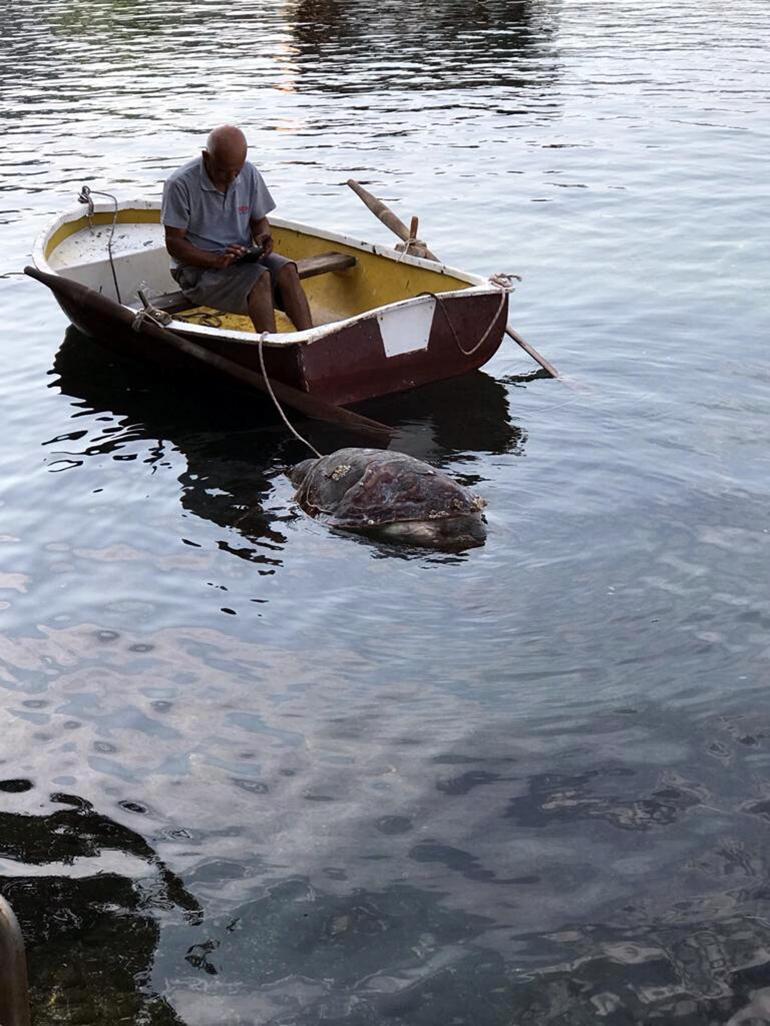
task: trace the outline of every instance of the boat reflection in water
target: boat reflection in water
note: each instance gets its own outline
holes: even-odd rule
[[[406,4],[398,0],[384,0],[376,5],[352,5],[342,0],[296,0],[286,9],[294,46],[293,65],[299,87],[325,89],[348,93],[370,93],[375,75],[377,90],[457,90],[467,88],[510,88],[532,92],[532,100],[542,113],[556,113],[558,106],[540,95],[543,88],[553,84],[561,71],[556,46],[559,5],[548,0],[444,0],[441,4],[419,0]],[[345,53],[345,61],[341,65],[335,54]]]
[[[259,48],[260,85],[297,92],[331,91],[349,95],[378,93],[407,90],[516,89],[518,110],[522,102],[542,116],[557,116],[562,107],[553,88],[562,73],[558,34],[562,0],[410,0],[382,0],[374,5],[352,4],[344,0],[288,0],[280,4],[266,4],[257,0],[239,0],[237,25],[247,25],[252,39],[270,38],[271,46]],[[166,61],[185,58],[190,47],[187,35],[162,32],[167,20],[164,6],[140,5],[122,0],[101,3],[97,19],[87,0],[70,0],[65,4],[41,5],[39,21],[49,45],[46,72],[59,78],[62,89],[69,87],[65,65],[50,60],[50,42],[110,38],[110,60],[119,65],[129,62],[143,89],[161,95],[155,57],[161,54]],[[237,41],[225,7],[179,0],[174,9],[180,24],[195,19],[196,51],[198,64],[221,59],[222,39]],[[39,61],[29,21],[6,4],[7,43],[17,61]],[[248,62],[233,62],[226,85],[232,92],[253,85],[254,65]],[[148,51],[144,43],[150,35],[160,49]],[[427,105],[440,115],[440,107],[427,100]],[[82,98],[74,91],[69,98]]]
[[[520,427],[511,423],[506,388],[481,370],[459,378],[437,383],[395,396],[384,397],[361,405],[361,411],[396,428],[396,434],[390,447],[439,466],[458,460],[472,464],[479,454],[521,454],[526,440],[526,432]],[[540,377],[540,371],[530,377]]]
[[[85,465],[93,455],[125,460],[128,447],[151,467],[164,464],[174,452],[183,455],[187,465],[179,476],[181,504],[186,511],[226,529],[230,533],[217,544],[226,551],[270,569],[281,564],[280,553],[287,539],[280,523],[293,513],[268,508],[276,476],[308,455],[302,444],[291,437],[267,399],[253,393],[236,391],[213,376],[204,387],[199,377],[189,382],[166,376],[159,383],[156,371],[115,362],[73,328],[69,328],[54,361],[52,387],[78,400],[74,415],[78,430],[63,432],[44,443],[53,450],[67,448],[68,463]],[[395,427],[396,434],[390,447],[442,467],[460,462],[474,485],[473,464],[478,454],[521,453],[527,435],[510,420],[505,387],[481,371],[368,403],[358,409]],[[296,425],[322,453],[357,443],[355,437],[330,425],[298,420]],[[233,541],[232,531],[241,536],[243,543]]]

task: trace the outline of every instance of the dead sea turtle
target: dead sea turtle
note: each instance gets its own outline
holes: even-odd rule
[[[321,458],[304,460],[289,471],[289,478],[297,489],[295,499],[306,513],[323,519],[330,527],[356,532],[371,534],[387,539],[422,546],[455,551],[484,544],[486,530],[481,511],[486,503],[455,481],[431,466],[403,453],[361,448],[345,448]]]

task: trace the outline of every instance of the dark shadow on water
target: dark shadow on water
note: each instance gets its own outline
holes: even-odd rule
[[[110,457],[116,461],[140,459],[151,473],[169,459],[171,452],[183,454],[187,466],[179,476],[183,509],[242,537],[244,543],[223,536],[219,547],[268,569],[279,566],[286,536],[281,523],[301,513],[269,508],[275,480],[289,466],[307,457],[308,451],[290,435],[265,397],[232,389],[215,378],[172,378],[166,373],[117,362],[71,327],[55,357],[51,386],[73,399],[72,428],[43,443],[55,456],[48,462],[51,470],[85,468],[93,457]],[[361,405],[360,410],[397,428],[391,447],[440,466],[458,459],[469,464],[469,473],[478,453],[520,453],[526,441],[524,431],[511,423],[505,388],[481,371],[456,379]],[[305,421],[289,412],[298,429],[323,453],[356,443],[350,434],[332,426]],[[476,484],[472,477],[462,483]]]
[[[526,441],[526,431],[512,422],[506,389],[482,370],[458,378],[435,383],[410,392],[384,397],[360,405],[361,412],[397,428],[397,434],[390,447],[439,466],[458,459],[473,463],[479,453],[495,455],[506,453],[522,455]]]
[[[179,878],[162,861],[142,836],[99,812],[80,797],[56,792],[47,799],[55,810],[40,816],[0,810],[0,857],[9,865],[18,862],[19,874],[0,876],[0,892],[11,902],[21,925],[27,949],[33,1020],[36,1025],[151,1021],[158,1026],[176,1026],[180,1021],[169,1004],[148,985],[160,933],[159,914],[197,922],[202,916],[201,907]],[[128,860],[133,875],[124,875],[118,867]],[[18,794],[20,787],[10,790],[0,782],[0,791]],[[24,875],[25,867],[35,866],[35,874]]]
[[[195,376],[188,378],[115,360],[71,327],[55,357],[51,386],[76,400],[72,416],[73,429],[43,443],[48,449],[67,452],[66,468],[88,465],[92,457],[110,457],[116,461],[140,459],[150,471],[167,464],[173,452],[182,454],[187,464],[179,477],[182,508],[227,530],[236,529],[244,541],[234,545],[231,536],[221,538],[220,546],[243,558],[270,567],[281,563],[275,554],[286,542],[278,519],[262,508],[279,467],[305,457],[301,445],[292,440],[262,397],[231,390],[214,374],[209,380]]]

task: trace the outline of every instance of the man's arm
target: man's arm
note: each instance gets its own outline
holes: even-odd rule
[[[210,269],[219,269],[228,267],[246,251],[243,246],[231,245],[222,251],[204,251],[186,239],[187,229],[165,226],[165,245],[170,255],[184,265]]]
[[[273,240],[269,223],[267,217],[263,217],[258,219],[252,218],[250,221],[250,228],[253,239],[255,243],[263,246],[264,251],[264,255],[269,255],[273,250]]]
[[[216,269],[228,267],[245,251],[243,247],[231,245],[222,251],[207,251],[199,248],[186,238],[190,220],[190,199],[187,184],[173,175],[164,184],[161,219],[165,229],[165,245],[170,255],[182,264],[207,269]]]

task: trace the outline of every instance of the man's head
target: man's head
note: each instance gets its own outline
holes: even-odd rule
[[[246,160],[247,150],[246,138],[241,130],[231,125],[223,125],[212,130],[208,137],[206,147],[202,152],[207,174],[215,188],[226,189],[232,184],[240,172]]]

